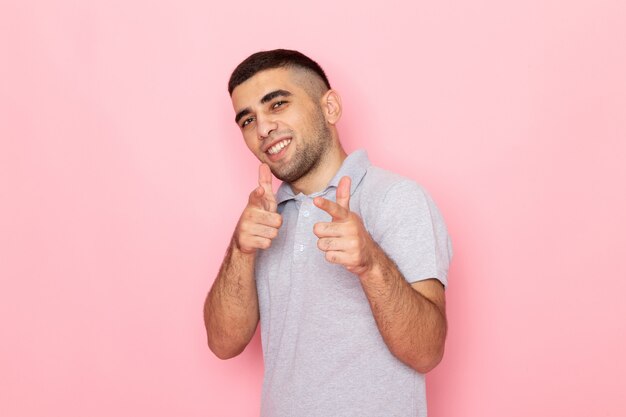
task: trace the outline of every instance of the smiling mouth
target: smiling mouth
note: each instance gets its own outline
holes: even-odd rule
[[[266,152],[270,155],[274,155],[278,153],[283,149],[290,144],[291,140],[292,139],[286,139],[279,142],[273,146],[269,148]]]

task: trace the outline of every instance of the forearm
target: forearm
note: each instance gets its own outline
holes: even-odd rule
[[[209,348],[218,356],[223,359],[231,358],[241,353],[252,337],[256,328],[259,318],[258,302],[254,272],[255,254],[242,253],[232,240],[226,255],[216,279],[206,299],[204,307],[204,317]]]
[[[378,245],[374,245],[370,267],[359,276],[381,335],[392,353],[399,359],[419,372],[426,373],[435,367],[440,361],[443,355],[447,326],[445,314],[445,309],[438,306],[413,288],[405,279],[395,264]]]

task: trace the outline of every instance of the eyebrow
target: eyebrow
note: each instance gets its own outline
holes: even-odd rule
[[[279,89],[268,93],[261,98],[260,103],[264,104],[272,100],[277,97],[288,97],[292,95],[292,93],[286,90]],[[236,114],[235,121],[238,125],[240,119],[247,115],[251,113],[251,109],[248,107],[242,110]]]
[[[277,97],[288,97],[292,95],[293,94],[288,91],[279,89],[271,92],[265,95],[260,101],[261,104],[264,104],[272,100]]]

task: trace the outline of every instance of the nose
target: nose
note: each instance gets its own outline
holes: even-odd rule
[[[278,128],[277,122],[267,117],[257,116],[257,133],[260,139],[264,139],[270,136],[271,132]]]

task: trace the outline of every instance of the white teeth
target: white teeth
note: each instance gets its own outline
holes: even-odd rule
[[[277,154],[279,152],[288,145],[291,141],[291,139],[287,139],[278,143],[270,148],[267,152],[271,155]]]

